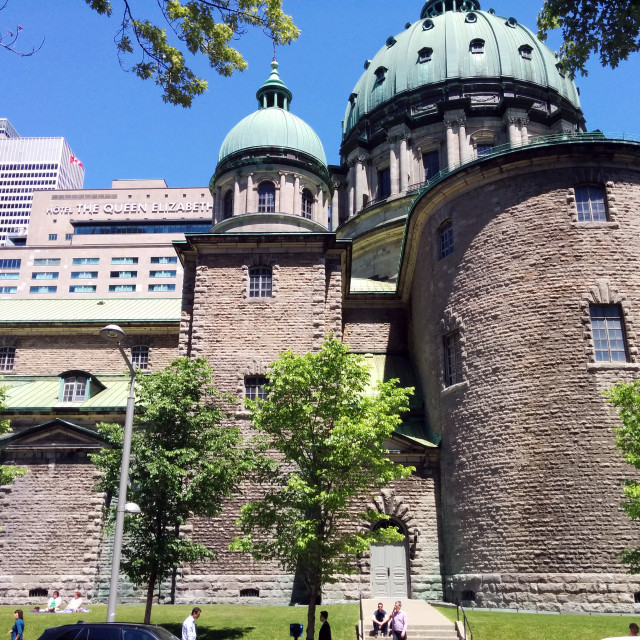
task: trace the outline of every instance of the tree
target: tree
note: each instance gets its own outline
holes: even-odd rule
[[[586,64],[592,53],[599,54],[601,65],[615,68],[632,53],[640,50],[640,0],[602,0],[598,2],[577,2],[569,0],[545,0],[543,7],[538,16],[538,37],[544,42],[549,31],[560,28],[564,41],[560,51],[560,62],[573,78],[578,70],[583,76],[587,75]]]
[[[215,516],[220,514],[224,500],[232,495],[251,464],[251,452],[241,447],[242,440],[239,429],[222,425],[226,415],[221,406],[230,399],[218,392],[212,384],[212,371],[204,358],[178,358],[162,371],[144,376],[137,383],[130,480],[132,487],[131,497],[141,508],[140,515],[127,515],[125,520],[122,569],[134,584],[147,586],[145,622],[149,622],[155,588],[183,563],[216,557],[211,550],[185,536],[179,528],[192,516]],[[113,495],[117,494],[123,439],[123,425],[101,423],[97,428],[111,445],[93,456],[93,462],[103,474],[97,488]],[[115,511],[111,507],[110,514],[113,521]]]
[[[15,26],[15,30],[9,29],[5,32],[0,31],[0,47],[1,47],[10,52],[21,57],[28,57],[33,55],[40,50],[44,43],[44,37],[40,44],[31,48],[30,50],[22,50],[18,48],[18,41],[23,30],[22,26],[19,24]],[[9,0],[7,0],[2,4],[0,4],[0,11],[4,10],[8,4]]]
[[[605,393],[607,400],[617,408],[623,425],[614,429],[616,436],[616,445],[623,455],[626,462],[640,470],[640,380],[629,383],[618,383]],[[640,520],[640,482],[633,480],[625,480],[623,486],[623,493],[625,500],[621,505],[628,516],[633,520]],[[632,574],[640,573],[640,547],[633,549],[626,549],[619,554],[622,562],[628,565]]]
[[[232,549],[250,552],[256,561],[276,559],[286,572],[295,573],[305,582],[309,603],[306,639],[313,640],[316,608],[323,584],[336,582],[337,575],[357,571],[353,560],[368,549],[371,542],[392,542],[403,538],[392,526],[371,531],[359,530],[354,526],[363,521],[374,522],[385,517],[373,511],[358,507],[377,489],[396,479],[409,476],[414,469],[390,462],[384,444],[400,421],[400,414],[408,410],[408,398],[414,389],[397,388],[397,380],[377,384],[373,395],[366,394],[370,381],[370,372],[361,357],[350,354],[347,347],[334,338],[328,338],[318,352],[298,355],[288,351],[269,367],[265,400],[247,401],[254,425],[264,445],[277,453],[271,467],[258,478],[263,484],[265,492],[262,500],[244,505],[238,521],[242,534],[233,540]]]
[[[16,479],[14,478],[24,476],[27,472],[28,469],[14,465],[8,465],[0,464],[0,486],[10,484]],[[7,407],[6,401],[7,387],[0,387],[0,416]],[[7,419],[3,419],[0,417],[0,437],[4,434],[11,432],[10,421]]]
[[[163,88],[163,101],[185,107],[191,106],[193,98],[207,90],[207,82],[195,74],[185,62],[184,52],[206,55],[211,67],[222,76],[229,76],[235,71],[247,69],[247,64],[239,51],[228,44],[242,35],[247,27],[259,27],[278,45],[288,44],[298,36],[299,31],[290,17],[283,12],[280,0],[158,0],[157,4],[162,15],[153,18],[134,16],[130,0],[122,0],[122,16],[115,40],[121,65],[125,69],[124,58],[136,48],[141,51],[141,60],[128,69],[142,79],[152,79]],[[99,14],[111,16],[113,8],[111,0],[84,0]],[[177,46],[170,43],[167,30],[158,24],[161,19],[166,23]]]

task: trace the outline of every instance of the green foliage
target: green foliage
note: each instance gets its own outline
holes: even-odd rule
[[[122,567],[129,580],[139,585],[147,584],[148,592],[152,592],[154,585],[166,578],[182,563],[215,556],[210,549],[189,539],[178,530],[191,516],[216,516],[221,512],[224,499],[230,497],[253,462],[253,453],[242,448],[240,430],[222,425],[226,415],[221,407],[230,400],[212,386],[212,371],[204,358],[178,358],[163,371],[140,377],[137,382],[130,479],[132,490],[127,497],[141,507],[141,515],[126,515]],[[98,424],[99,431],[112,446],[93,456],[93,462],[103,474],[97,488],[117,496],[124,430],[121,424]],[[109,512],[112,520],[115,516],[113,507]]]
[[[248,67],[240,52],[229,44],[244,34],[247,27],[258,27],[278,45],[288,44],[298,37],[299,31],[290,17],[282,12],[282,0],[158,0],[161,17],[170,31],[158,25],[155,19],[134,17],[129,0],[122,0],[123,8],[116,44],[121,64],[124,68],[124,58],[138,47],[143,57],[129,69],[142,79],[153,79],[163,90],[163,101],[189,108],[194,97],[205,92],[208,86],[207,82],[195,74],[186,64],[184,53],[205,55],[212,69],[222,76],[229,76],[235,71],[242,71]],[[102,15],[111,16],[113,8],[111,0],[85,0],[90,7]]]
[[[15,478],[23,476],[27,473],[27,469],[25,468],[14,465],[8,465],[0,464],[0,486],[9,484],[13,482]],[[0,436],[11,432],[10,420],[2,418],[2,414],[7,407],[6,402],[7,387],[0,387]]]
[[[358,531],[362,523],[379,521],[381,515],[368,510],[356,511],[356,505],[365,503],[376,490],[393,480],[410,475],[414,469],[390,462],[384,445],[400,421],[400,414],[408,410],[408,398],[414,390],[398,388],[396,380],[378,384],[373,395],[366,395],[371,375],[362,358],[348,353],[348,348],[336,339],[326,339],[320,351],[299,356],[287,350],[268,370],[267,399],[247,402],[253,422],[265,446],[278,454],[270,468],[263,470],[258,480],[264,483],[265,493],[261,501],[244,505],[238,522],[243,535],[235,539],[231,548],[248,552],[257,560],[277,559],[285,570],[299,575],[307,586],[310,602],[307,638],[312,638],[315,603],[323,584],[335,582],[337,574],[355,572],[354,559],[368,549],[371,543],[396,541],[403,537],[392,528]]]
[[[622,425],[614,429],[616,436],[616,444],[628,464],[640,470],[640,380],[629,383],[618,383],[605,393],[607,400],[617,408]],[[625,500],[622,504],[623,509],[632,520],[640,520],[640,482],[632,480],[625,480],[623,488]],[[620,555],[621,560],[629,566],[631,573],[640,573],[640,547],[624,550]]]
[[[564,42],[560,51],[560,62],[573,78],[578,70],[583,76],[587,75],[586,64],[592,54],[598,54],[602,66],[616,67],[632,53],[637,52],[640,48],[640,2],[633,0],[629,2],[621,2],[617,0],[607,0],[599,2],[577,2],[569,0],[545,0],[543,7],[538,16],[538,37],[544,41],[549,31],[556,29],[561,29]]]

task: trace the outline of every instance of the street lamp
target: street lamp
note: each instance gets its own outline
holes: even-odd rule
[[[100,330],[100,335],[108,341],[116,345],[126,363],[131,375],[129,394],[127,402],[124,431],[124,435],[118,498],[116,513],[116,523],[113,547],[112,564],[109,591],[107,615],[107,622],[115,622],[118,581],[120,570],[120,564],[125,512],[137,512],[141,511],[138,506],[126,502],[134,412],[134,392],[136,371],[122,346],[122,341],[126,334],[119,326],[111,324]]]

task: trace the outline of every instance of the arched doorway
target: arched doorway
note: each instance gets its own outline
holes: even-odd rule
[[[393,519],[379,521],[373,528],[394,527],[404,535],[404,540],[398,543],[380,544],[372,544],[370,549],[371,571],[371,598],[388,598],[407,599],[409,594],[409,576],[408,543],[407,532],[403,524]]]

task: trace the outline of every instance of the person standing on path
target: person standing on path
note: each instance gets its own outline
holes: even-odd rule
[[[23,634],[25,625],[23,617],[23,611],[19,609],[14,611],[14,617],[15,621],[12,628],[9,632],[11,635],[11,640],[23,640]]]
[[[200,617],[201,609],[197,607],[193,607],[191,614],[184,620],[182,627],[182,640],[196,640],[197,633],[196,630],[195,621]]]
[[[406,640],[407,624],[407,617],[405,612],[401,610],[402,605],[401,601],[396,601],[395,604],[394,609],[390,616],[390,629],[393,640]]]

